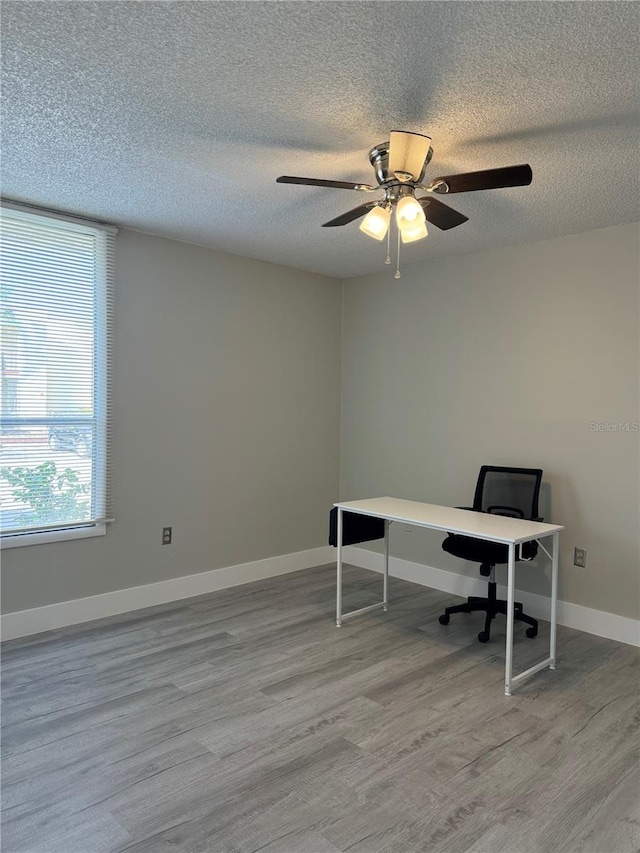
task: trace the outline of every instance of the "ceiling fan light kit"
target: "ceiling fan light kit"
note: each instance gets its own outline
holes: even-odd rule
[[[427,220],[441,230],[448,230],[464,223],[468,218],[429,195],[416,197],[416,190],[430,194],[445,194],[530,185],[532,181],[532,168],[525,164],[434,178],[428,185],[423,184],[424,175],[433,153],[430,136],[413,132],[392,130],[389,141],[379,144],[370,150],[369,157],[380,189],[384,190],[384,198],[363,204],[323,224],[323,228],[341,226],[364,216],[359,230],[378,241],[390,236],[391,214],[394,210],[398,234],[398,255],[401,240],[406,244],[428,237]],[[279,176],[276,182],[355,190],[362,192],[374,192],[377,188],[369,184],[301,177]],[[400,278],[399,257],[395,277]],[[385,263],[390,263],[389,251]]]
[[[425,214],[422,207],[413,195],[403,195],[398,201],[396,207],[396,222],[403,238],[403,242],[408,242],[420,238],[414,236],[410,240],[404,238],[416,233],[420,226],[424,227],[425,219]],[[426,227],[423,236],[427,236]]]
[[[366,215],[359,227],[362,232],[377,240],[382,241],[386,235],[390,224],[391,212],[390,206],[385,206],[375,205]]]
[[[401,238],[403,244],[414,242],[424,238],[428,236],[428,231],[423,213],[422,219],[417,220],[410,226],[406,226],[400,230]]]

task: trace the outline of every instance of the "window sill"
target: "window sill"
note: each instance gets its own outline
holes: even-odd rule
[[[33,533],[17,534],[3,537],[0,541],[0,548],[3,550],[11,548],[29,546],[103,536],[106,534],[106,524],[102,523],[89,527],[72,528],[63,530],[46,531]]]

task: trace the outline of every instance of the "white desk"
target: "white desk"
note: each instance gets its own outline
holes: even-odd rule
[[[505,674],[505,695],[511,696],[511,687],[543,668],[556,669],[556,620],[559,532],[565,528],[561,526],[388,497],[381,497],[333,504],[337,509],[337,584],[336,623],[339,628],[345,619],[379,608],[388,610],[389,524],[394,521],[426,528],[449,532],[505,544],[508,548],[507,624]],[[516,676],[513,675],[514,584],[515,578],[516,548],[519,544],[533,540],[537,541],[552,563],[550,631],[549,657]],[[342,533],[344,511],[385,519],[384,551],[383,598],[379,603],[344,614],[342,608]],[[540,540],[551,536],[553,543],[551,555]]]

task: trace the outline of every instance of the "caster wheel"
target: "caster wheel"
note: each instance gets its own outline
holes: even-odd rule
[[[445,625],[449,624],[450,620],[450,616],[446,614],[444,614],[439,617],[439,621],[441,625]]]
[[[526,631],[526,636],[529,638],[535,638],[537,635],[537,630],[533,627],[529,627]]]
[[[485,631],[481,631],[478,635],[478,639],[480,643],[485,643],[489,641],[489,633]]]

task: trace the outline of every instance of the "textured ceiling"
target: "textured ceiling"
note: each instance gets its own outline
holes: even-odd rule
[[[369,148],[388,139],[389,129],[414,130],[432,135],[434,155],[426,176],[530,162],[535,176],[530,187],[454,195],[446,201],[471,219],[448,233],[431,227],[429,238],[403,249],[403,266],[424,263],[430,258],[479,251],[636,220],[638,207],[638,4],[623,2],[108,2],[19,2],[2,2],[2,195],[99,218],[141,230],[202,244],[233,253],[339,277],[382,271],[385,247],[360,233],[356,222],[342,228],[322,229],[320,224],[372,197],[341,190],[275,184],[280,173],[375,183],[367,155]]]

